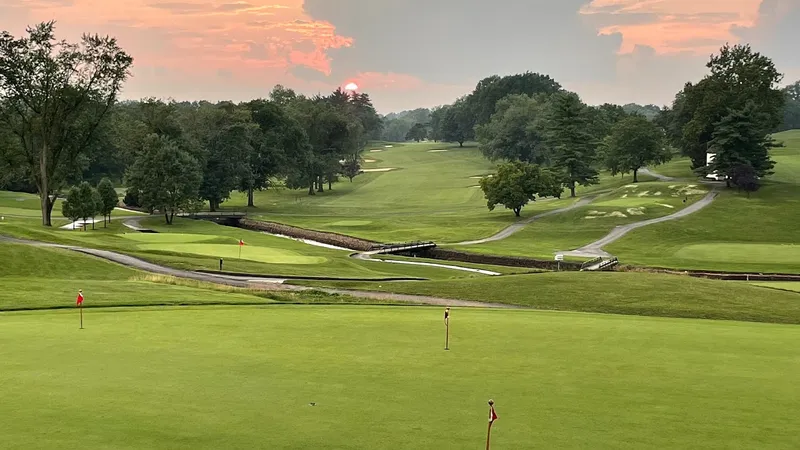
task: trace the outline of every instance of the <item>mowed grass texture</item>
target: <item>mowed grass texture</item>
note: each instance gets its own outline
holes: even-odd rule
[[[717,200],[705,209],[680,220],[637,229],[605,249],[618,257],[623,263],[685,269],[703,269],[747,272],[788,273],[800,273],[800,233],[797,228],[800,221],[800,130],[776,134],[775,138],[785,143],[785,147],[773,150],[772,157],[776,161],[775,174],[764,179],[764,186],[750,197],[735,190],[723,190]]]
[[[674,182],[642,182],[635,184],[629,184],[602,195],[589,204],[570,211],[542,218],[533,222],[517,233],[503,240],[468,246],[453,246],[454,249],[480,253],[498,254],[552,259],[554,254],[561,251],[573,250],[603,237],[617,226],[669,215],[674,213],[694,203],[707,194],[707,187],[696,183]]]
[[[255,201],[257,209],[250,214],[263,219],[318,230],[328,231],[385,242],[405,242],[417,240],[432,240],[442,244],[487,237],[517,221],[512,212],[501,207],[490,212],[479,184],[480,177],[493,173],[495,165],[484,158],[478,148],[473,146],[460,147],[442,143],[424,143],[371,148],[364,153],[364,169],[387,168],[396,169],[388,172],[368,172],[356,177],[352,183],[347,180],[334,184],[333,189],[314,196],[307,195],[307,191],[279,189],[256,193]],[[570,204],[574,200],[565,198],[532,203],[523,209],[523,218]],[[602,184],[586,189],[578,189],[580,194],[619,186],[631,182],[631,178],[604,176]],[[247,203],[244,195],[237,194],[222,206],[231,209],[243,209]]]
[[[78,330],[71,313],[2,313],[3,331],[0,335],[0,422],[4,449],[56,448],[173,449],[327,448],[390,449],[484,448],[488,398],[495,400],[499,418],[492,430],[493,448],[694,449],[797,448],[799,428],[797,374],[800,369],[800,328],[793,326],[518,311],[453,310],[450,352],[443,351],[444,330],[440,308],[302,307],[87,311],[85,330]]]
[[[274,302],[268,298],[256,296],[242,290],[201,288],[188,285],[177,285],[149,282],[143,273],[97,258],[83,255],[67,250],[41,248],[2,242],[0,246],[0,258],[7,263],[0,265],[0,310],[60,308],[74,307],[78,290],[83,289],[86,298],[85,307],[131,305],[164,305],[233,303],[238,304],[260,304]]]
[[[545,273],[466,280],[451,280],[407,283],[301,282],[307,285],[422,295],[525,306],[538,309],[706,319],[717,319],[800,324],[800,293],[752,286],[747,283],[701,279],[684,276],[628,272],[595,273],[591,272],[550,272]]]
[[[140,224],[159,233],[154,234],[140,233],[125,227],[117,220],[104,229],[101,223],[95,231],[48,229],[40,226],[35,219],[11,219],[0,229],[0,233],[26,239],[110,250],[128,254],[151,262],[188,270],[219,270],[219,259],[223,258],[225,271],[274,276],[301,276],[367,279],[381,279],[389,277],[409,277],[439,279],[479,276],[483,275],[439,268],[384,263],[358,260],[350,257],[351,251],[328,249],[262,233],[218,225],[207,221],[176,218],[174,224],[168,227],[159,216],[141,219]],[[246,242],[239,259],[239,238]]]

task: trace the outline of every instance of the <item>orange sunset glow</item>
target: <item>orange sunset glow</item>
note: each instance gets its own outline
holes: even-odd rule
[[[564,28],[577,34],[560,36],[560,42],[570,42],[581,58],[605,58],[606,67],[646,70],[676,78],[662,91],[628,93],[641,102],[664,102],[689,76],[701,76],[704,62],[689,57],[706,57],[726,42],[740,42],[738,30],[756,28],[764,5],[786,11],[797,6],[797,0],[592,0],[576,1],[572,12],[560,2],[532,2],[524,8],[543,22],[533,27],[492,22],[486,32],[465,39],[424,27],[412,33],[426,33],[413,50],[419,56],[407,64],[390,54],[412,51],[396,43],[409,38],[393,22],[414,19],[416,0],[400,4],[386,0],[371,0],[368,7],[359,0],[175,0],[0,0],[1,27],[19,36],[27,25],[55,18],[59,36],[75,40],[83,31],[114,35],[135,60],[132,79],[125,86],[124,96],[131,98],[148,96],[242,100],[267,94],[272,86],[279,83],[307,93],[324,92],[353,82],[359,90],[370,93],[381,111],[445,103],[471,89],[479,79],[497,73],[535,71],[551,74],[569,88],[580,91],[590,102],[635,100],[608,97],[627,90],[627,82],[612,72],[596,79],[580,75],[559,55],[546,53],[553,47],[547,36]],[[456,30],[485,16],[484,6],[464,3],[459,15],[436,16],[437,21]],[[654,49],[651,69],[623,59],[643,46]],[[667,63],[678,72],[671,76],[658,66],[672,55],[690,55],[683,61]],[[498,0],[495,11],[518,4],[510,0]],[[538,43],[542,48],[528,52],[526,42]],[[591,39],[609,39],[599,49]],[[497,58],[486,64],[480,60],[487,57]],[[786,66],[787,73],[799,69]]]

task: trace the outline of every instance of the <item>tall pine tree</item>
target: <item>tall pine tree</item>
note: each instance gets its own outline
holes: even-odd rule
[[[746,105],[743,110],[733,110],[715,125],[715,131],[709,146],[709,152],[715,154],[714,160],[708,167],[709,172],[725,176],[729,187],[736,168],[742,164],[751,166],[757,176],[762,177],[772,174],[775,162],[770,159],[769,149],[779,146],[759,125],[759,113],[752,102]]]
[[[588,108],[575,93],[558,93],[551,96],[546,121],[546,128],[547,140],[554,153],[554,165],[563,175],[563,185],[570,189],[571,196],[575,198],[577,185],[588,186],[599,182],[599,175],[594,166],[598,141],[593,133]]]

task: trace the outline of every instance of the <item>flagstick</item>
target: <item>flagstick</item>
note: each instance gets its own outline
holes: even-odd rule
[[[444,317],[446,328],[446,334],[445,351],[449,350],[449,327],[450,313],[450,309],[448,306],[445,310],[445,317]]]
[[[449,317],[446,324],[446,341],[445,350],[449,350]]]
[[[490,442],[491,428],[493,423],[492,416],[492,407],[494,402],[491,400],[488,401],[490,407],[489,414],[490,419],[489,421],[487,433],[486,450],[490,450]]]
[[[83,321],[82,306],[82,302],[79,306],[80,322],[80,329],[83,329]]]

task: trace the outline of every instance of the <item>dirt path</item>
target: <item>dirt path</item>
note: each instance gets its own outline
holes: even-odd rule
[[[550,216],[563,213],[589,204],[605,192],[600,192],[589,196],[584,197],[569,206],[545,212],[517,222],[504,229],[498,233],[487,238],[476,240],[456,243],[451,245],[458,245],[462,246],[475,245],[502,240],[507,238],[523,229],[527,225],[537,220]]]
[[[564,252],[560,252],[567,256],[586,257],[610,257],[613,256],[601,249],[604,247],[616,241],[624,236],[629,232],[635,229],[655,224],[679,219],[692,214],[710,205],[719,194],[716,186],[703,198],[689,206],[668,216],[661,217],[619,226],[613,229],[609,234],[598,240],[573,251]]]
[[[41,247],[65,249],[100,258],[133,268],[147,272],[235,287],[277,291],[306,291],[313,290],[355,297],[398,302],[402,303],[462,307],[512,309],[518,309],[523,308],[517,306],[423,296],[397,294],[381,292],[374,292],[316,288],[283,284],[284,280],[276,278],[260,278],[256,276],[240,276],[220,275],[181,270],[155,264],[130,256],[111,251],[19,239],[0,236],[0,241]]]

